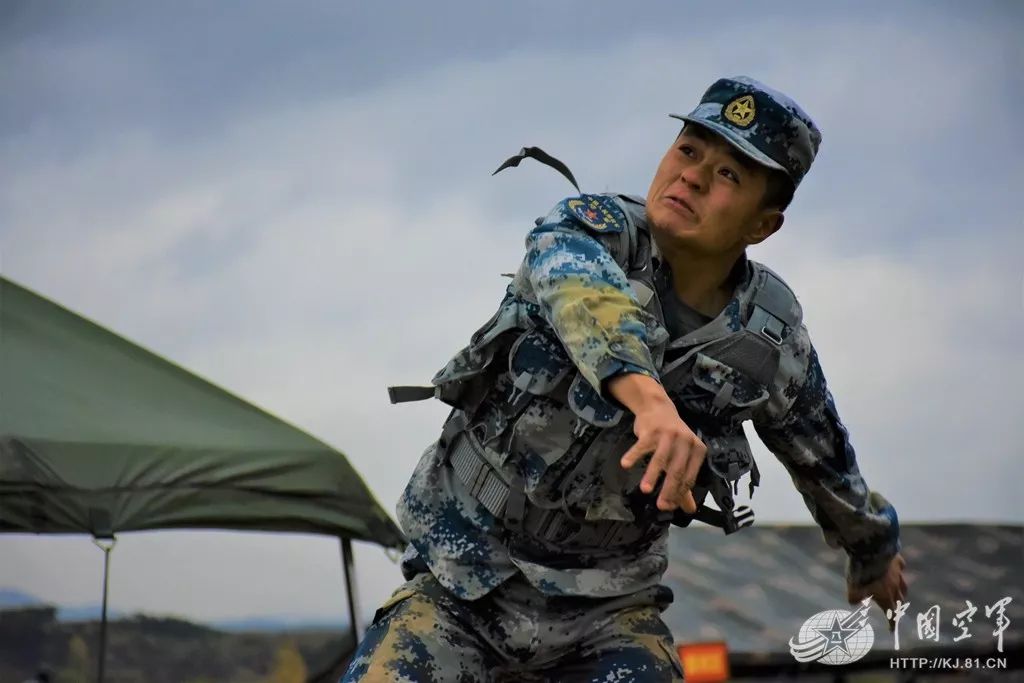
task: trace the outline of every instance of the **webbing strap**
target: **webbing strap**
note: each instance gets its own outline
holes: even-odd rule
[[[642,307],[646,307],[654,295],[654,290],[638,279],[630,279],[629,283],[638,297],[638,301]]]
[[[477,453],[464,431],[455,437],[448,451],[448,457],[453,470],[457,477],[466,487],[470,494],[498,519],[503,518],[509,495],[509,487],[487,461]]]
[[[580,524],[559,508],[545,509],[533,505],[526,500],[521,481],[513,482],[514,489],[493,467],[480,450],[470,433],[463,431],[454,436],[446,450],[448,460],[454,473],[470,494],[497,518],[503,520],[511,532],[526,534],[547,543],[562,537],[564,543],[606,549],[629,533],[629,523],[611,520]],[[567,533],[567,525],[576,529]]]
[[[784,281],[767,268],[762,267],[763,281],[755,295],[754,303],[767,311],[772,315],[791,325],[796,321],[792,319],[794,300],[794,295]]]
[[[783,333],[786,327],[793,328],[800,324],[799,307],[794,294],[781,278],[765,267],[759,265],[758,269],[761,280],[752,302],[753,308],[746,327],[777,345],[783,343]]]
[[[432,386],[387,386],[390,402],[393,404],[431,399],[435,397],[436,393],[436,387]]]
[[[777,346],[781,344],[783,340],[784,322],[766,309],[755,304],[754,310],[751,314],[746,327],[753,332],[758,334],[764,337]]]

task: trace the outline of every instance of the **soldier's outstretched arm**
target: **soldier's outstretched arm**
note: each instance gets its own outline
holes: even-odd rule
[[[868,585],[878,586],[884,578],[884,594],[875,594],[876,600],[884,609],[892,607],[895,600],[905,596],[907,586],[903,581],[899,523],[895,509],[880,493],[870,490],[860,472],[848,432],[840,420],[816,352],[811,343],[805,327],[801,326],[787,342],[798,345],[795,354],[799,367],[790,368],[789,386],[777,396],[773,394],[767,408],[754,415],[754,427],[761,439],[786,468],[829,545],[845,549],[848,557],[846,576],[850,595]],[[892,572],[893,564],[900,570]]]
[[[640,305],[619,262],[628,262],[628,241],[621,239],[627,218],[611,197],[586,195],[561,201],[526,237],[526,255],[513,283],[520,295],[538,302],[544,315],[584,378],[607,400],[620,403],[635,414],[634,432],[639,440],[622,458],[622,467],[631,467],[649,453],[653,453],[640,488],[651,494],[662,472],[666,479],[658,494],[657,506],[665,511],[681,507],[691,513],[697,510],[691,491],[707,448],[679,416],[677,410],[660,383],[649,346],[653,335],[668,335],[658,321]]]
[[[583,195],[561,201],[525,238],[526,254],[514,282],[520,295],[536,301],[583,377],[606,399],[610,398],[605,382],[611,377],[626,372],[640,373],[659,379],[649,348],[650,336],[660,324],[640,305],[616,256],[626,258],[625,254],[615,253],[626,223],[626,216],[611,198],[598,195]]]

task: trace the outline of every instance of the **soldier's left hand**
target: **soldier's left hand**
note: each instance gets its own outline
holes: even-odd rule
[[[897,600],[906,603],[907,589],[907,584],[903,574],[906,563],[901,554],[897,553],[890,561],[885,574],[874,581],[865,585],[857,587],[847,584],[847,598],[850,604],[856,604],[870,595],[883,611],[892,610],[894,618]],[[895,630],[895,619],[888,619],[890,631]]]

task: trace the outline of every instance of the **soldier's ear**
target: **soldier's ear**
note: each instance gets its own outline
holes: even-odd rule
[[[784,222],[784,215],[782,211],[774,208],[768,208],[761,211],[752,229],[747,236],[747,242],[752,245],[762,242],[780,229]]]

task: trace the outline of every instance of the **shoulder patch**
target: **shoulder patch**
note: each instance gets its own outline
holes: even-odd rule
[[[626,217],[623,211],[611,197],[603,195],[582,194],[578,197],[564,200],[568,213],[593,230],[600,233],[620,233],[626,228]]]

